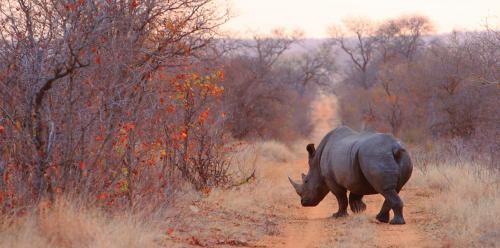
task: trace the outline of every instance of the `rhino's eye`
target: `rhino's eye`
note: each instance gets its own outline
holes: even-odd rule
[[[308,181],[308,179],[306,179],[305,178],[304,183],[307,183]]]

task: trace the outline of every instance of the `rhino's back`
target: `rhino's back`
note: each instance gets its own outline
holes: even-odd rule
[[[408,180],[411,175],[412,166],[409,157],[398,140],[389,134],[385,134],[377,133],[377,134],[363,142],[359,147],[357,156],[358,164],[364,176],[378,192],[383,192],[387,190],[394,189],[399,190]],[[404,151],[402,155],[409,161],[397,161],[396,154],[402,151]]]
[[[346,127],[336,128],[329,137],[325,145],[321,160],[321,167],[324,178],[331,184],[336,184],[353,192],[359,194],[373,194],[377,193],[376,191],[366,179],[359,162],[357,158],[357,154],[360,148],[365,149],[377,140],[383,139],[387,139],[386,135],[378,133],[358,133]],[[375,148],[374,152],[382,151],[387,148],[383,147]]]

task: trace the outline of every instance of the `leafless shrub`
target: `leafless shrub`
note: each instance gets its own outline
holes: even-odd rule
[[[229,124],[234,137],[238,139],[274,139],[289,142],[308,135],[313,130],[310,121],[310,105],[320,84],[328,84],[327,78],[332,70],[329,51],[319,51],[308,54],[288,52],[292,46],[299,43],[300,34],[278,30],[269,36],[255,36],[252,40],[234,41],[240,43],[240,48],[235,50],[224,59],[226,73],[224,105],[228,112]]]
[[[495,109],[498,104],[499,58],[499,41],[494,30],[490,28],[475,32],[455,32],[446,36],[433,38],[425,35],[433,31],[432,24],[427,18],[419,16],[407,16],[387,20],[368,29],[358,21],[345,22],[345,28],[358,38],[350,41],[345,34],[334,32],[332,38],[334,42],[350,59],[349,64],[344,67],[344,81],[336,86],[335,91],[339,99],[340,114],[344,123],[363,130],[375,130],[392,133],[410,142],[419,143],[439,139],[456,139],[472,144],[468,149],[486,154],[493,154],[498,145],[498,130],[499,113]],[[359,77],[365,78],[365,84],[359,84]]]

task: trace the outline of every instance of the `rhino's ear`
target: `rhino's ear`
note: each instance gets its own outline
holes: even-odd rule
[[[315,151],[315,149],[314,144],[308,144],[306,147],[307,152],[308,150],[309,156],[310,158],[314,157],[316,149]]]

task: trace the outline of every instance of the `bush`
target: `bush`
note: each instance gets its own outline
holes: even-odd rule
[[[173,190],[187,180],[199,190],[227,182],[225,155],[226,145],[225,119],[221,117],[220,107],[223,73],[218,66],[208,65],[196,58],[205,53],[217,26],[224,21],[211,1],[198,0],[152,1],[132,1],[128,4],[86,1],[68,2],[64,7],[58,2],[32,2],[8,0],[9,4],[1,4],[0,21],[2,25],[0,43],[0,98],[0,210],[7,211],[31,205],[46,196],[53,200],[59,194],[73,193],[86,197],[104,206],[122,208],[147,200],[161,205],[168,201]]]

